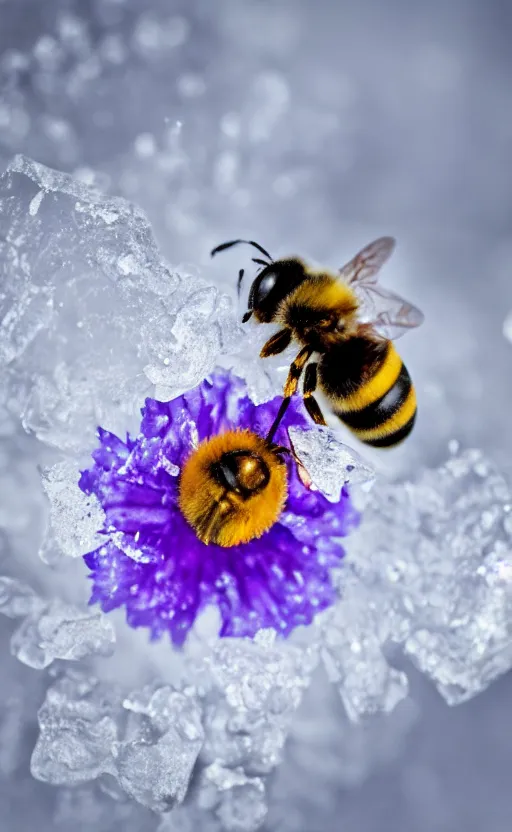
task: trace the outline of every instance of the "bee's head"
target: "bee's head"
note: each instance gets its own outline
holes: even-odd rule
[[[273,321],[282,301],[306,279],[306,272],[303,262],[297,258],[289,258],[272,262],[259,273],[253,282],[250,291],[248,302],[248,309],[247,318],[252,311],[259,322],[267,323]]]

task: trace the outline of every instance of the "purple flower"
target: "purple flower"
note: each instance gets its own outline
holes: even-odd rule
[[[185,519],[178,505],[179,471],[198,442],[233,428],[245,428],[265,437],[279,408],[280,398],[256,407],[247,396],[243,382],[225,371],[219,371],[195,389],[166,404],[146,399],[139,437],[123,440],[100,428],[98,432],[100,447],[93,452],[94,465],[81,474],[79,486],[87,494],[95,493],[105,511],[104,544],[84,557],[94,583],[90,603],[99,603],[105,612],[125,605],[128,623],[133,627],[148,626],[154,639],[168,631],[175,646],[183,643],[199,612],[210,604],[218,605],[222,621],[220,636],[252,636],[261,628],[271,627],[286,636],[298,625],[310,624],[316,613],[332,604],[336,596],[329,570],[339,565],[344,553],[340,540],[359,520],[345,489],[338,503],[330,503],[320,492],[308,489],[298,477],[295,463],[287,456],[288,494],[284,510],[276,523],[258,539],[228,547],[202,543]],[[284,421],[287,426],[310,427],[299,396],[289,408]],[[281,423],[274,440],[278,444],[290,447],[286,426]]]

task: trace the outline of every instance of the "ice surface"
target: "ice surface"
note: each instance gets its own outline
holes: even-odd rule
[[[215,645],[202,666],[186,665],[192,686],[188,692],[160,685],[127,694],[85,677],[67,675],[51,686],[40,714],[40,733],[31,768],[37,779],[68,786],[97,780],[107,792],[160,813],[177,808],[185,819],[188,810],[213,828],[251,832],[265,822],[269,775],[279,764],[301,700],[320,658],[340,695],[349,724],[378,724],[408,697],[408,677],[389,660],[389,645],[400,645],[452,705],[467,700],[512,666],[510,548],[512,499],[505,481],[478,452],[465,452],[411,482],[377,482],[368,498],[362,529],[347,541],[347,560],[339,575],[340,602],[324,614],[302,642],[283,644],[264,632],[254,642],[234,640]],[[56,551],[76,559],[94,547],[102,520],[102,509],[76,487],[82,449],[90,450],[97,421],[122,433],[149,392],[166,399],[195,383],[218,362],[230,363],[233,350],[240,350],[234,365],[250,377],[249,387],[265,398],[276,392],[286,360],[258,376],[251,356],[235,343],[239,332],[229,301],[190,272],[171,273],[160,258],[144,217],[128,203],[103,197],[66,176],[19,158],[4,176],[5,268],[3,358],[9,408],[37,438],[70,454],[42,471],[42,485],[50,504],[50,518],[39,553],[46,563],[57,564]],[[46,601],[13,577],[0,582],[0,612],[23,619],[11,638],[11,652],[31,668],[45,669],[56,660],[75,661],[111,653],[116,638],[110,619],[60,600]],[[313,484],[335,501],[346,483],[368,487],[374,480],[373,469],[326,428],[289,431],[296,451]],[[9,496],[13,509],[3,513],[8,544],[15,533],[23,540],[31,512],[19,513],[26,473],[21,455],[17,486]],[[364,743],[357,763],[345,766],[347,783],[365,776],[372,753]]]
[[[105,197],[76,180],[20,156],[14,160],[0,180],[0,320],[0,362],[6,380],[11,409],[20,414],[25,427],[47,442],[69,451],[91,446],[96,425],[126,430],[128,417],[137,413],[147,393],[166,400],[197,384],[215,365],[218,355],[233,343],[238,330],[228,300],[192,274],[177,275],[161,258],[144,215],[125,200]]]

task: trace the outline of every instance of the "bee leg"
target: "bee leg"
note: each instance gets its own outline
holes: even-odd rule
[[[211,506],[207,512],[198,520],[197,527],[197,533],[200,539],[204,543],[207,545],[210,543],[218,525],[219,519],[219,514],[218,510],[219,504],[215,501]]]
[[[216,543],[218,534],[221,527],[228,514],[233,510],[225,495],[222,499],[214,503],[209,510],[201,519],[197,530],[200,538],[207,546],[211,543]]]
[[[308,413],[316,424],[325,425],[327,424],[318,404],[316,400],[312,395],[315,391],[317,386],[317,369],[318,365],[315,362],[306,367],[303,389],[304,404]]]
[[[317,387],[317,373],[318,363],[310,363],[306,368],[304,376],[303,390],[303,394],[304,398],[309,397],[314,393]]]
[[[296,392],[299,380],[305,365],[309,359],[313,351],[313,350],[310,346],[306,346],[301,349],[293,363],[291,364],[287,379],[284,388],[284,396],[287,398],[292,396]]]
[[[278,354],[284,351],[289,346],[292,337],[292,333],[290,329],[282,329],[273,335],[263,346],[260,352],[260,357],[263,358]]]
[[[284,446],[275,445],[271,443],[270,446],[270,450],[274,453],[278,455],[291,455],[291,450],[288,448]]]
[[[290,368],[286,383],[284,389],[284,397],[278,412],[267,437],[267,442],[271,442],[289,406],[292,396],[296,391],[299,379],[305,365],[314,350],[310,346],[305,346],[299,353]],[[284,330],[281,332],[289,332],[289,330]],[[276,338],[281,333],[277,333]],[[273,340],[271,338],[267,344]],[[264,350],[267,345],[265,345],[262,351]]]
[[[304,399],[304,404],[308,413],[316,424],[324,426],[328,426],[318,404],[316,400],[313,396],[308,396],[310,397]]]
[[[287,397],[282,400],[281,404],[275,419],[266,438],[267,443],[271,443],[280,424],[287,410],[290,403],[291,397]]]

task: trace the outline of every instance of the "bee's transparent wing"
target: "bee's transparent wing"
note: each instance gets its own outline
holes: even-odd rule
[[[382,287],[378,281],[378,272],[391,255],[397,243],[393,237],[381,237],[364,247],[352,260],[339,270],[340,278],[350,285],[357,294],[360,305],[358,317],[361,323],[371,326],[374,333],[387,340],[394,340],[400,337],[410,329],[419,326],[424,320],[423,312],[398,295]]]
[[[396,242],[393,237],[382,237],[377,239],[362,249],[355,257],[339,270],[339,274],[342,280],[353,286],[367,286],[377,283],[377,276],[379,271],[382,266],[390,257],[395,247]]]
[[[361,323],[370,325],[375,333],[387,340],[395,340],[405,334],[408,330],[420,326],[424,319],[423,313],[416,307],[398,295],[376,284],[371,284],[367,286],[360,285],[356,288],[360,305],[358,317]]]

